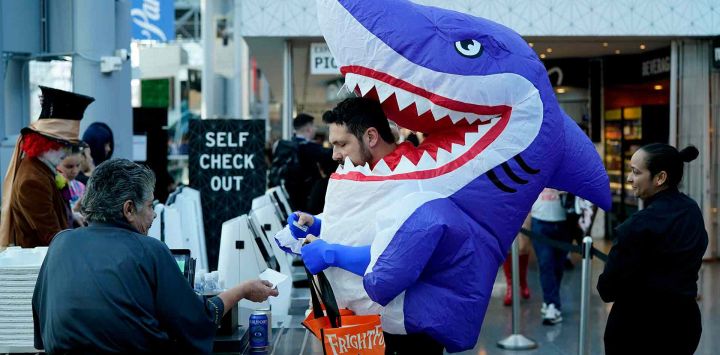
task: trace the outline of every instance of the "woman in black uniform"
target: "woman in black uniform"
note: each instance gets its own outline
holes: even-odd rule
[[[604,270],[599,279],[597,289],[604,302],[615,302],[609,315],[604,336],[606,354],[692,354],[698,345],[702,329],[699,309],[696,302],[698,273],[708,242],[708,238],[701,212],[696,202],[677,190],[683,174],[683,162],[690,162],[698,156],[698,150],[691,146],[680,151],[666,144],[650,144],[639,149],[631,159],[631,172],[626,180],[632,184],[635,194],[645,202],[645,209],[637,212],[617,228],[616,237]]]

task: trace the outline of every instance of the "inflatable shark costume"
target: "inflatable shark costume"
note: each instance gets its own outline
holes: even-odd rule
[[[380,101],[388,117],[402,127],[430,134],[419,147],[398,149],[373,166],[354,166],[348,158],[330,178],[324,212],[310,231],[293,230],[295,238],[308,233],[319,234],[322,239],[302,248],[303,257],[314,273],[324,268],[340,305],[361,314],[381,313],[384,331],[395,334],[426,333],[444,345],[450,353],[470,349],[476,344],[498,269],[538,194],[546,186],[574,193],[607,209],[611,204],[608,178],[595,148],[573,120],[560,109],[542,62],[517,33],[497,23],[457,12],[414,4],[404,0],[317,0],[320,27],[349,87],[359,95]],[[287,228],[276,236],[278,243],[296,252],[301,250]]]

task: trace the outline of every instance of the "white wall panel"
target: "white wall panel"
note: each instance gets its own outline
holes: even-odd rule
[[[568,1],[554,0],[416,0],[417,3],[451,9],[491,19],[512,28],[524,36],[666,36],[670,35],[691,36],[720,35],[720,1],[716,0],[579,0]],[[241,0],[242,36],[264,36],[305,37],[321,35],[316,18],[315,0]]]

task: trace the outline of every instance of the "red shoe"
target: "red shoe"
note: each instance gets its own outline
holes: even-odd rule
[[[510,306],[512,303],[512,281],[511,264],[511,260],[509,256],[504,263],[503,268],[506,279],[506,293],[503,302],[504,306]]]
[[[523,299],[529,299],[530,297],[530,291],[526,284],[525,287],[522,287],[521,285],[521,295]]]
[[[528,286],[527,277],[528,263],[529,255],[520,255],[519,259],[520,273],[520,289],[522,298],[526,299],[530,299],[530,291]]]
[[[510,306],[512,303],[512,287],[510,286],[508,286],[506,290],[506,293],[504,298],[503,303],[505,306]]]

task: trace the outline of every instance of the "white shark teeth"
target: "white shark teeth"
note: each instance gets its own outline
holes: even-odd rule
[[[399,174],[412,172],[416,170],[416,166],[406,157],[402,156],[399,163],[393,172],[395,174]]]
[[[344,91],[349,92],[347,93],[352,93],[352,90],[349,88],[347,83],[346,83],[341,86],[336,95],[336,97],[341,97],[341,93]]]
[[[411,104],[414,102],[414,98],[412,94],[403,90],[396,90],[395,93],[396,98],[399,110],[401,110],[401,111],[406,108]]]
[[[444,148],[438,148],[436,158],[433,158],[428,151],[422,151],[422,154],[416,165],[406,156],[401,156],[399,162],[395,168],[391,169],[385,160],[379,160],[372,169],[368,163],[363,165],[355,166],[348,156],[336,171],[340,174],[347,174],[355,172],[368,176],[385,176],[411,173],[436,169],[453,161],[459,158],[465,154],[481,140],[494,125],[493,124],[475,126],[476,129],[466,132],[464,136],[465,140],[463,144],[453,143],[448,147]]]
[[[369,79],[361,79],[358,84],[360,89],[361,95],[364,96],[374,87],[374,83],[373,80]]]
[[[465,114],[461,112],[455,111],[450,111],[449,114],[451,120],[454,124],[457,123],[464,118]]]
[[[454,143],[452,143],[451,148],[452,155],[455,157],[459,157],[467,151],[469,147],[468,145],[462,145]]]
[[[364,163],[366,164],[361,167],[358,168],[360,169],[359,171],[365,175],[370,175],[371,173],[371,171],[369,163]]]
[[[345,84],[350,92],[353,92],[358,83],[359,78],[356,74],[352,74],[350,73],[345,76]]]
[[[355,166],[352,162],[350,158],[346,156],[343,163],[343,168],[347,171],[352,171]]]
[[[417,97],[415,100],[415,103],[417,111],[418,116],[420,116],[426,113],[431,108],[432,104],[429,100],[426,99],[421,97]]]
[[[380,103],[382,103],[393,94],[394,90],[389,85],[379,84],[381,85],[376,85],[376,88],[378,95]]]
[[[435,120],[439,120],[444,117],[449,115],[450,111],[450,110],[438,105],[432,105],[431,109]]]
[[[478,141],[483,136],[478,132],[470,132],[465,134],[465,146],[469,145],[471,146]]]
[[[374,174],[381,175],[387,175],[391,173],[391,170],[387,164],[382,158],[380,161],[378,161],[372,171]]]
[[[438,148],[437,154],[436,156],[438,165],[443,165],[450,162],[453,158],[452,154],[449,152],[441,148]]]
[[[469,113],[466,113],[465,115],[465,119],[466,119],[469,124],[470,122],[470,124],[478,120],[480,117],[477,115]]]
[[[418,170],[428,170],[433,169],[436,165],[437,164],[435,160],[431,157],[427,151],[424,151],[419,161],[417,166]]]

